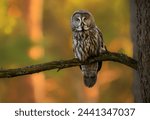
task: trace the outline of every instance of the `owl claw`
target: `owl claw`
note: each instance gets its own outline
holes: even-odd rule
[[[107,53],[108,51],[106,47],[105,45],[105,47],[100,49],[100,53]]]

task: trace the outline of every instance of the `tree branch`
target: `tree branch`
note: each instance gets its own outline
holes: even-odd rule
[[[72,67],[81,65],[88,64],[98,61],[112,61],[121,63],[130,67],[136,70],[137,70],[137,61],[128,56],[124,54],[118,53],[106,52],[101,54],[97,57],[91,58],[84,62],[82,62],[75,58],[74,59],[66,60],[54,61],[46,63],[34,65],[24,67],[20,68],[12,69],[8,69],[0,70],[0,78],[7,78],[19,76],[30,74],[37,73],[43,71],[55,69],[61,70],[60,69]]]

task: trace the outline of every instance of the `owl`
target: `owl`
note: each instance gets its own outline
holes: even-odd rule
[[[106,47],[103,41],[102,33],[101,32],[98,28],[95,23],[95,21],[91,13],[87,11],[83,10],[79,10],[79,11],[74,12],[71,18],[71,24],[73,40],[73,51],[75,55],[75,58],[77,58],[81,61],[84,61],[88,59],[99,55],[99,54],[107,51]],[[83,74],[84,84],[88,87],[93,87],[96,82],[97,78],[98,71],[101,69],[102,63],[103,62],[96,62],[91,64],[85,65],[81,65],[80,68]]]

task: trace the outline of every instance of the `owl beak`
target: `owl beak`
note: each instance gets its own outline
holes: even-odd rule
[[[81,26],[82,32],[84,29],[85,24],[82,22],[81,21]]]
[[[87,25],[86,27],[86,25],[83,21],[81,24],[81,27],[82,31],[87,30],[89,29]]]
[[[81,23],[81,27],[83,28],[84,27],[84,23],[82,21]]]

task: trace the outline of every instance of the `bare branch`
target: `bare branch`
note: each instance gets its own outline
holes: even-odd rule
[[[85,64],[89,64],[97,61],[112,61],[121,63],[130,67],[136,70],[137,70],[137,61],[128,56],[124,54],[118,53],[106,52],[101,54],[97,57],[95,57],[91,58],[84,62],[78,61],[80,60],[73,58],[75,59],[66,60],[54,61],[46,63],[34,65],[23,67],[22,68],[10,69],[0,70],[0,78],[7,78],[19,76],[30,74],[37,73],[43,71],[55,69],[58,69],[58,71],[62,69],[72,67],[81,65]]]

